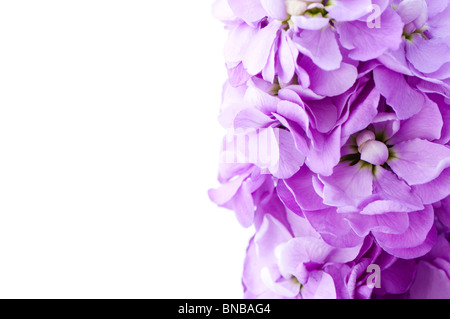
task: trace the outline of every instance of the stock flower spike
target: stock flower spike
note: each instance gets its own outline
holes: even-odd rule
[[[220,206],[233,210],[242,226],[254,228],[255,232],[248,246],[242,279],[245,298],[294,298],[383,299],[450,298],[450,0],[215,0],[213,15],[223,22],[229,34],[225,47],[225,62],[228,78],[224,86],[219,121],[226,131],[220,159],[219,187],[209,191],[210,199]]]

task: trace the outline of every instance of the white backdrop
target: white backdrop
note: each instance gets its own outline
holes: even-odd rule
[[[241,275],[244,253],[252,231],[240,228],[232,212],[216,207],[207,197],[207,189],[217,185],[218,152],[223,131],[217,121],[222,83],[226,78],[222,50],[227,35],[221,24],[211,16],[211,0],[192,1],[90,0],[0,1],[0,298],[242,298]]]

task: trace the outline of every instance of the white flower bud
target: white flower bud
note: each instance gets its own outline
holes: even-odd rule
[[[285,0],[286,6],[286,10],[289,15],[294,16],[298,16],[304,14],[307,9],[308,5],[306,1],[300,0]]]

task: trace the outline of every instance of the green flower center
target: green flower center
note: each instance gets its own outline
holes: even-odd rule
[[[351,166],[359,164],[361,168],[372,169],[374,175],[376,172],[376,168],[380,166],[386,169],[390,169],[388,162],[394,158],[395,158],[395,153],[391,144],[390,146],[387,140],[386,140],[384,132],[376,133],[370,130],[365,130],[356,134],[352,137],[352,141],[349,146],[350,148],[350,153],[341,157],[341,163],[346,162]]]

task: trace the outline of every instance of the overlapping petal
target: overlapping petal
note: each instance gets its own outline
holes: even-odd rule
[[[248,247],[243,276],[244,294],[246,298],[292,298],[299,299],[358,298],[450,298],[450,278],[450,4],[449,0],[215,0],[214,15],[224,23],[229,34],[225,47],[225,63],[229,78],[224,86],[219,121],[227,131],[220,158],[219,187],[209,192],[210,198],[218,205],[234,211],[239,222],[246,227],[254,226],[255,234]],[[376,286],[370,273],[374,268],[382,278],[381,287]]]

